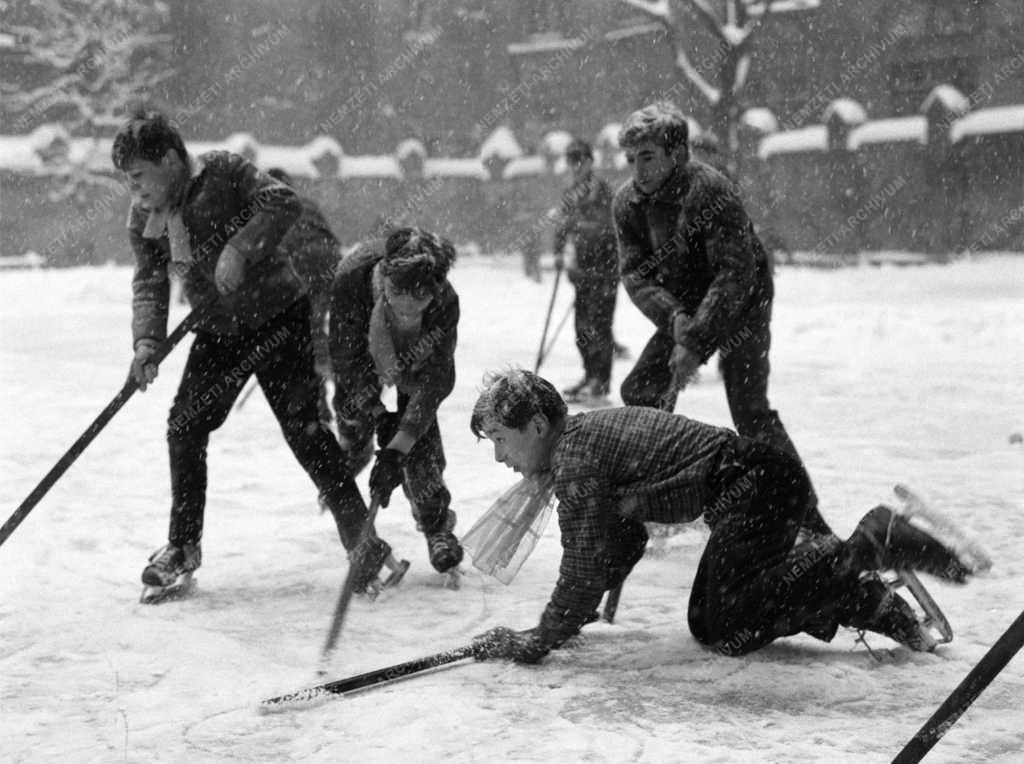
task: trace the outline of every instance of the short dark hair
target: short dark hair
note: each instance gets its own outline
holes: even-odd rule
[[[485,437],[483,429],[488,422],[496,422],[504,427],[522,429],[537,414],[541,414],[553,424],[562,421],[567,415],[567,405],[557,390],[549,381],[532,372],[521,369],[514,369],[490,374],[485,377],[483,390],[475,403],[471,417],[470,429],[477,438]]]
[[[289,186],[294,186],[293,181],[291,177],[284,169],[277,167],[273,167],[266,171],[267,175]]]
[[[591,145],[586,141],[579,138],[574,138],[568,145],[565,151],[566,158],[570,160],[575,159],[593,159],[593,150]]]
[[[386,239],[384,256],[381,261],[381,273],[392,283],[397,291],[412,292],[423,290],[435,290],[444,282],[456,256],[454,245],[448,239],[416,227],[404,227],[393,232]]]
[[[136,105],[130,110],[128,119],[119,129],[114,138],[111,155],[113,164],[118,170],[125,171],[131,162],[138,159],[155,163],[160,161],[169,150],[176,150],[183,162],[187,161],[188,156],[182,137],[176,128],[161,112]]]
[[[688,148],[689,130],[687,120],[681,111],[673,103],[666,101],[658,101],[631,113],[621,128],[618,137],[621,149],[634,148],[641,142],[652,141],[663,147],[666,153],[670,153],[681,146]]]

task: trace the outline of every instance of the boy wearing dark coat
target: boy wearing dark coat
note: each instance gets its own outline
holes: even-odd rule
[[[683,523],[703,518],[711,532],[692,586],[688,612],[689,629],[699,642],[727,655],[743,655],[784,636],[805,632],[829,642],[841,625],[876,631],[917,650],[931,650],[936,644],[908,603],[882,583],[875,571],[906,566],[962,584],[971,571],[945,546],[886,507],[878,506],[866,515],[846,542],[831,536],[797,544],[809,486],[802,464],[779,448],[651,407],[621,407],[567,416],[567,406],[549,382],[529,372],[518,370],[494,376],[478,399],[470,421],[473,433],[492,440],[496,460],[530,479],[550,473],[554,485],[563,550],[557,583],[537,627],[520,633],[501,626],[477,638],[478,656],[534,663],[594,620],[603,592],[619,585],[644,553],[647,536],[644,523]]]
[[[613,204],[622,279],[631,300],[657,328],[620,388],[625,405],[650,406],[673,412],[679,392],[715,352],[719,351],[720,365],[733,423],[740,435],[769,443],[799,460],[797,452],[767,396],[769,371],[770,323],[774,290],[770,263],[743,207],[737,189],[725,176],[704,163],[689,158],[687,121],[675,106],[660,102],[631,113],[620,131],[619,141],[632,168],[633,178],[618,189]],[[824,533],[830,532],[817,510],[814,488],[810,487],[808,529]]]
[[[593,154],[590,144],[576,138],[566,149],[566,158],[573,174],[573,183],[563,195],[560,208],[562,218],[554,234],[554,252],[560,266],[567,241],[571,238],[574,244],[575,256],[569,267],[568,276],[576,291],[574,310],[575,316],[576,343],[583,360],[584,376],[581,382],[563,391],[569,400],[579,399],[593,401],[605,399],[609,393],[614,349],[612,326],[619,279],[616,239],[611,213],[612,191],[608,183],[593,173]]]
[[[333,435],[318,422],[317,381],[312,354],[307,289],[277,245],[299,215],[300,203],[291,189],[262,173],[245,158],[226,152],[212,152],[196,157],[189,155],[179,134],[160,112],[137,110],[117,133],[112,148],[113,165],[123,172],[133,194],[128,233],[136,261],[133,279],[132,328],[135,356],[130,370],[143,392],[158,374],[152,356],[167,332],[170,271],[181,277],[189,303],[202,313],[170,414],[167,435],[170,459],[172,502],[168,543],[153,554],[142,575],[148,602],[185,585],[200,562],[207,476],[206,453],[210,434],[223,424],[245,382],[254,373],[294,455],[319,489],[322,502],[331,510],[343,545],[351,551],[356,545],[368,511]],[[365,590],[390,552],[388,545],[374,536],[361,552],[358,588]]]
[[[419,528],[426,538],[431,565],[440,572],[452,571],[462,560],[463,550],[453,531],[457,515],[450,507],[451,497],[442,477],[446,462],[436,414],[439,406],[452,391],[455,379],[454,356],[460,310],[458,296],[446,276],[456,256],[450,241],[415,227],[395,230],[384,242],[360,248],[346,258],[333,285],[330,315],[330,346],[336,393],[334,400],[339,430],[351,463],[357,466],[376,433],[379,448],[370,477],[371,495],[385,508],[394,489],[401,484]],[[397,387],[397,412],[389,412],[380,400],[384,385]]]

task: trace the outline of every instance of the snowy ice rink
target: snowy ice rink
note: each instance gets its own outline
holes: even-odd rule
[[[686,631],[686,603],[705,532],[688,530],[667,555],[643,560],[626,584],[616,625],[589,626],[579,647],[555,653],[538,667],[471,662],[294,713],[259,716],[259,699],[311,684],[345,567],[331,518],[320,514],[312,487],[289,453],[263,400],[257,393],[213,438],[204,556],[195,598],[153,607],[138,605],[140,571],[148,554],[165,540],[169,490],[163,422],[186,355],[180,347],[163,367],[155,387],[133,399],[0,550],[0,760],[7,761],[744,761],[888,762],[1024,607],[1024,446],[1009,439],[1024,430],[1024,257],[1017,255],[908,269],[781,270],[777,275],[771,396],[814,478],[825,516],[844,537],[872,504],[890,499],[893,482],[907,482],[981,538],[996,562],[991,574],[963,589],[926,581],[958,632],[955,641],[932,655],[913,654],[878,636],[869,641],[884,659],[878,662],[845,630],[829,645],[804,637],[785,640],[744,658],[721,658],[699,647]],[[130,360],[130,270],[121,267],[0,273],[0,509],[5,519],[121,386]],[[379,531],[413,565],[401,587],[374,603],[352,604],[330,674],[340,677],[456,647],[493,625],[534,626],[552,588],[560,555],[556,522],[511,587],[485,577],[467,563],[461,591],[442,589],[402,497],[380,514]],[[525,281],[516,262],[465,258],[451,275],[462,299],[457,389],[440,410],[455,509],[463,532],[515,478],[468,431],[468,414],[484,371],[511,363],[532,367],[551,284]],[[1024,753],[1024,656],[1018,656],[928,756],[934,762],[1020,762]],[[682,396],[678,411],[715,423],[729,425],[723,389],[713,367],[704,367],[702,381]],[[543,372],[560,387],[577,379],[580,367],[567,326]],[[652,330],[622,294],[615,335],[637,354]],[[560,318],[572,298],[564,286],[554,316]],[[616,389],[630,362],[615,362]]]

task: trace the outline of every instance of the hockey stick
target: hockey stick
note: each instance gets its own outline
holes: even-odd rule
[[[1024,645],[1024,612],[1022,612],[923,726],[893,760],[893,764],[917,764],[935,744],[959,718]]]
[[[379,508],[379,500],[374,497],[371,501],[366,520],[359,535],[357,543],[349,555],[350,562],[346,577],[339,595],[328,636],[321,655],[321,666],[318,673],[324,675],[338,639],[349,604],[353,595],[357,576],[363,565],[362,547],[372,535],[376,516]]]
[[[240,411],[252,394],[258,385],[257,381],[253,377],[249,382],[247,387],[237,401],[235,405],[235,411]]]
[[[140,386],[131,373],[122,388],[83,433],[64,454],[9,518],[0,529],[0,546],[6,541],[36,505],[131,397]],[[205,311],[200,306],[191,311],[163,342],[158,345],[150,362],[158,365],[188,332],[197,325]]]
[[[259,708],[260,712],[271,712],[277,710],[285,710],[290,704],[305,704],[404,678],[442,666],[476,656],[477,648],[470,645],[347,678],[327,682],[295,692],[260,701]]]
[[[544,358],[544,351],[549,327],[558,291],[558,289],[563,269],[561,265],[557,265],[555,278],[552,292],[545,320],[541,339],[535,364],[534,373],[538,373]]]
[[[622,584],[619,585],[608,591],[605,601],[602,614],[602,620],[610,624],[614,622],[622,590]]]
[[[575,301],[568,306],[568,307],[562,318],[552,334],[551,338],[543,352],[541,359],[541,364],[549,355],[562,329],[568,320],[569,316],[573,314],[575,307]]]

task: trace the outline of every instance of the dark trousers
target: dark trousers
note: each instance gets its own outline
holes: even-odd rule
[[[846,622],[861,596],[858,572],[848,547],[834,536],[823,536],[793,547],[804,518],[806,496],[811,484],[800,462],[774,448],[740,438],[740,452],[719,489],[717,502],[704,513],[712,531],[692,586],[688,617],[690,630],[697,640],[731,656],[753,651],[779,637],[806,631],[830,640],[840,622]]]
[[[771,408],[768,397],[771,304],[769,303],[752,319],[739,322],[736,331],[727,336],[719,350],[720,366],[733,424],[740,435],[770,444],[800,461],[798,453],[787,433],[776,410]],[[678,391],[673,381],[669,362],[675,343],[672,336],[659,330],[648,342],[636,364],[622,384],[621,393],[625,405],[649,406],[672,412],[677,402]],[[817,509],[817,498],[812,486],[808,482],[809,492],[808,505],[809,511],[808,526],[819,533],[831,533]]]
[[[607,386],[610,382],[614,349],[612,329],[618,286],[617,278],[597,278],[589,276],[578,276],[571,279],[575,287],[575,321],[576,343],[582,358],[586,378],[597,381]]]
[[[343,469],[344,456],[334,436],[320,423],[318,409],[319,379],[315,371],[310,333],[308,300],[303,299],[257,329],[234,335],[196,334],[186,364],[185,370],[169,415],[167,437],[169,445],[172,497],[169,539],[172,544],[198,543],[202,537],[207,479],[206,455],[210,434],[224,423],[246,381],[254,373],[293,453],[313,481],[335,519],[341,540],[347,549],[354,546],[368,511],[352,477]]]
[[[446,461],[438,423],[435,417],[429,427],[416,441],[408,455],[404,469],[403,491],[410,505],[419,530],[427,534],[442,530],[447,522],[451,497],[443,478]],[[398,392],[398,411],[401,416],[410,398],[406,393]]]

